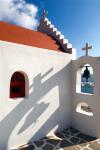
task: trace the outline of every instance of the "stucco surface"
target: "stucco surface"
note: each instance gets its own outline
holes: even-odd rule
[[[34,47],[24,46],[24,45],[12,43],[8,42],[0,41],[0,81],[1,85],[0,92],[1,93],[0,97],[0,136],[0,150],[5,150],[11,147],[21,145],[26,143],[30,141],[36,140],[40,138],[53,133],[61,130],[69,126],[71,121],[71,75],[70,77],[71,71],[71,63],[72,55],[70,54],[63,53],[51,51]],[[15,99],[9,98],[10,81],[12,74],[17,71],[21,71],[24,75],[26,79],[27,84],[26,89],[27,96],[24,98],[19,98]]]

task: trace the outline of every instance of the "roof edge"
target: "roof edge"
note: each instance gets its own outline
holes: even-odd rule
[[[49,21],[48,17],[47,19],[45,15],[43,15],[40,21],[40,23],[38,27],[38,31],[45,33],[50,36],[54,38],[58,43],[59,41],[59,43],[62,47],[64,51],[64,52],[72,54],[72,50],[73,48],[71,43],[69,43],[68,39],[65,39],[63,33],[62,35],[60,31],[58,31],[58,29],[50,22],[52,21]]]

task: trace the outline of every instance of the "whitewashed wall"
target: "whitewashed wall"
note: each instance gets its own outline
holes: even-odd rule
[[[71,62],[72,56],[69,54],[42,49],[23,45],[0,41],[0,150],[4,150],[21,145],[33,140],[36,140],[48,134],[58,131],[62,130],[70,125],[71,117]],[[17,71],[20,71],[27,75],[29,80],[29,95],[25,98],[21,98],[13,99],[9,98],[10,81],[12,74]],[[26,89],[28,91],[28,84]]]
[[[72,125],[76,128],[82,131],[82,132],[93,136],[100,137],[100,57],[92,57],[86,56],[88,57],[82,57],[74,61],[73,62],[73,91],[72,89],[73,93],[72,110]],[[90,94],[80,93],[79,87],[80,83],[79,82],[79,78],[77,76],[77,72],[79,68],[85,64],[89,64],[93,67],[95,82],[94,90],[94,94]],[[77,105],[82,102],[84,102],[88,104],[91,108],[93,112],[93,116],[90,116],[76,112]],[[76,84],[77,86],[78,88],[76,88]],[[77,91],[75,90],[77,89]]]

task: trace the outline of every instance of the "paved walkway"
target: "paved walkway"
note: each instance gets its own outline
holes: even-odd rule
[[[71,127],[72,128],[67,129],[60,133],[58,133],[52,136],[43,138],[37,141],[31,143],[27,145],[25,145],[15,150],[100,150],[100,139],[97,139],[88,135],[83,134],[79,131]]]

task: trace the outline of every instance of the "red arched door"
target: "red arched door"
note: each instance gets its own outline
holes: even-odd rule
[[[25,79],[24,75],[20,72],[16,72],[12,75],[10,83],[10,98],[16,98],[21,97],[25,97]]]

